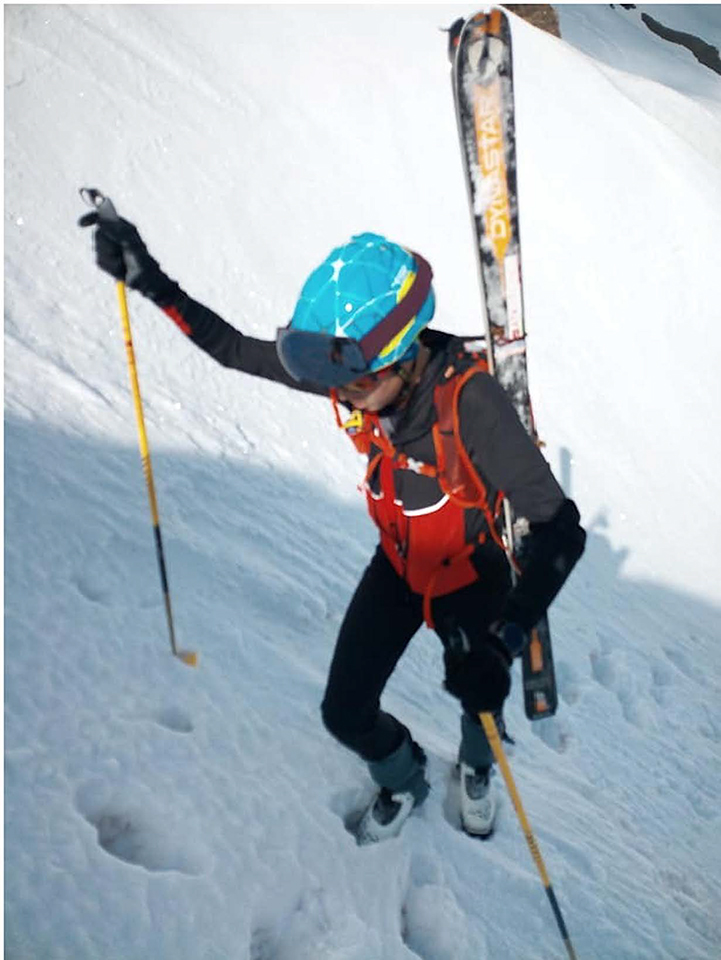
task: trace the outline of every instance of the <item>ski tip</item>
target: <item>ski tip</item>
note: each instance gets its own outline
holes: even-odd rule
[[[464,18],[460,17],[453,22],[450,26],[444,29],[448,36],[448,47],[447,49],[449,61],[453,62],[459,43],[461,33],[466,22]]]

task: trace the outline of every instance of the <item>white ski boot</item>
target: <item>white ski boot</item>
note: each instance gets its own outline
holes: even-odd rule
[[[472,836],[487,839],[492,835],[497,811],[497,801],[494,788],[490,780],[490,768],[484,767],[475,769],[465,763],[460,763],[460,790],[461,824],[464,831]]]
[[[379,842],[397,836],[411,813],[416,803],[413,793],[400,791],[393,793],[386,788],[382,788],[364,814],[357,829],[356,836],[359,846]]]
[[[429,785],[425,777],[426,757],[421,747],[407,736],[393,754],[382,760],[370,762],[368,766],[372,777],[381,789],[363,814],[355,831],[357,842],[361,845],[378,842],[398,835],[414,808],[421,805],[429,792]]]

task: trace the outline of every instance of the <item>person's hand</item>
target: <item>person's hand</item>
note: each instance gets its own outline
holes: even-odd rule
[[[447,644],[444,657],[446,671],[445,688],[459,699],[465,711],[473,716],[481,712],[499,712],[510,691],[511,683],[510,671],[512,658],[501,642],[495,635],[488,633],[471,647],[466,635],[460,628]]]
[[[111,201],[95,191],[88,191],[89,195],[96,198],[96,209],[80,217],[78,224],[82,227],[95,226],[94,241],[96,264],[117,281],[124,281],[129,288],[136,290],[162,306],[171,302],[178,291],[178,286],[162,272],[157,262],[150,254],[135,226],[118,215]]]
[[[157,265],[150,257],[146,247],[134,225],[119,217],[113,220],[102,217],[100,211],[93,211],[82,216],[78,222],[81,227],[97,226],[94,236],[95,253],[97,265],[116,280],[126,282],[129,287],[137,289],[136,282],[143,274],[143,261],[151,260],[157,269]]]

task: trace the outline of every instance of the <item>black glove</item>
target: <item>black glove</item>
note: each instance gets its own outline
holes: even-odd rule
[[[481,712],[498,712],[510,691],[511,682],[510,671],[512,658],[501,639],[489,632],[471,646],[466,633],[458,628],[447,642],[444,656],[446,673],[445,688],[460,700],[465,711],[474,716]]]
[[[117,280],[125,282],[130,288],[138,291],[160,306],[169,306],[176,302],[181,291],[178,285],[163,273],[156,260],[152,258],[134,225],[118,216],[111,202],[105,197],[95,210],[82,216],[77,223],[82,227],[95,226],[94,241],[97,266]]]
[[[580,524],[580,516],[574,501],[566,499],[562,503],[554,517],[545,523],[530,523],[531,535],[523,538],[517,559],[522,569],[522,574],[505,603],[502,615],[503,620],[518,624],[529,632],[547,609],[562,587],[584,550],[586,535]]]

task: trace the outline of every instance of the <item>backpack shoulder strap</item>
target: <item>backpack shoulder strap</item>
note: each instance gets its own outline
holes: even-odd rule
[[[437,462],[438,478],[444,490],[455,504],[465,508],[476,507],[483,508],[487,500],[486,488],[475,468],[462,442],[458,410],[460,393],[464,385],[475,375],[489,369],[484,357],[477,356],[471,364],[449,362],[434,392],[434,398],[437,420],[433,427],[433,436]],[[459,360],[465,360],[464,355],[459,355]]]
[[[472,362],[468,364],[464,362],[470,356],[463,352],[459,357],[459,370],[453,362],[449,364],[435,390],[434,399],[438,418],[433,428],[434,445],[436,453],[438,478],[442,488],[454,503],[463,508],[479,509],[484,513],[490,534],[495,542],[506,552],[506,548],[498,531],[496,522],[501,511],[504,495],[500,490],[492,510],[488,500],[487,489],[463,442],[460,427],[459,400],[462,389],[471,378],[480,373],[487,373],[489,368],[484,354],[471,354]]]

